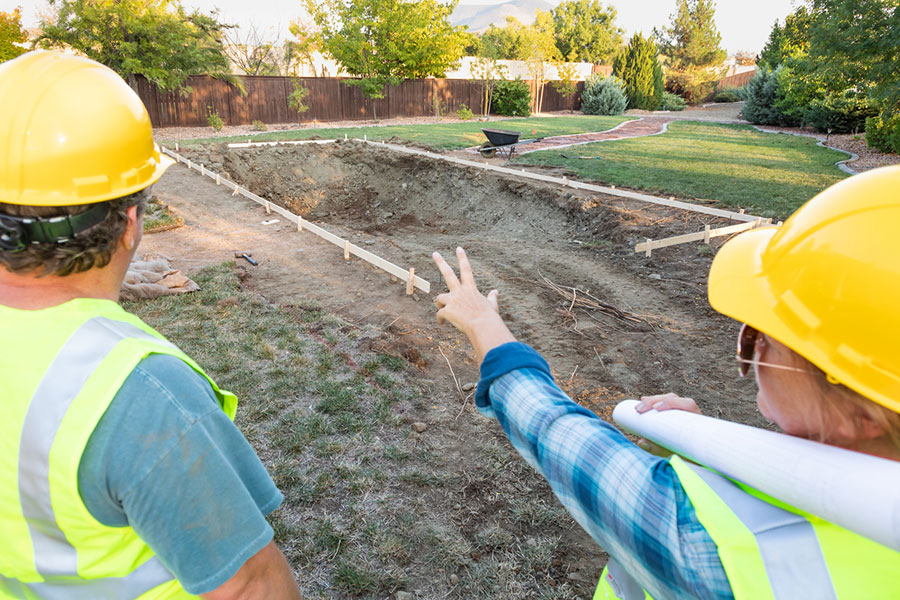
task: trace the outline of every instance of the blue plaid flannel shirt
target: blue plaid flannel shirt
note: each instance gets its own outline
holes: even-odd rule
[[[545,477],[566,509],[600,546],[612,556],[657,600],[676,600],[692,598],[733,599],[733,594],[713,541],[700,522],[669,461],[644,452],[614,427],[575,403],[557,387],[543,358],[528,346],[514,341],[491,350],[483,362],[475,401],[480,413],[497,418],[516,449],[532,467]]]

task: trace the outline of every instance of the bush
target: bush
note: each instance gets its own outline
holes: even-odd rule
[[[669,111],[680,111],[685,109],[687,103],[681,96],[667,92],[663,92],[662,102],[660,106],[660,110]]]
[[[466,104],[461,104],[459,109],[457,111],[457,115],[459,119],[464,120],[470,120],[474,118],[474,114],[472,110],[470,110]]]
[[[784,113],[778,106],[778,101],[784,98],[777,81],[780,68],[773,72],[765,68],[758,69],[756,74],[746,85],[743,90],[744,102],[742,109],[742,117],[752,123],[760,125],[791,126],[798,125],[799,120]]]
[[[267,127],[266,124],[259,120],[254,120],[251,126],[254,131],[267,131]]]
[[[857,132],[865,127],[866,119],[877,116],[877,111],[869,102],[867,98],[852,90],[846,90],[841,93],[828,94],[823,98],[815,98],[802,110],[803,120],[817,131],[825,133],[844,133]]]
[[[667,75],[665,90],[680,96],[689,104],[699,104],[711,96],[717,83],[717,74],[703,67],[693,66],[688,66],[682,69],[669,68]]]
[[[717,103],[726,103],[737,102],[741,100],[741,94],[739,88],[725,88],[717,91],[714,94],[713,101]]]
[[[505,116],[521,116],[525,117],[530,116],[531,100],[531,93],[528,85],[518,77],[514,80],[504,80],[497,82],[491,102],[491,110],[497,114]]]
[[[584,90],[582,94],[581,109],[584,114],[591,115],[618,115],[625,111],[627,104],[627,98],[625,92],[625,85],[623,81],[615,76],[606,77],[600,74],[593,74],[585,82]]]
[[[900,112],[892,115],[888,114],[883,114],[867,118],[865,123],[866,139],[867,146],[878,149],[883,152],[889,152],[900,153]]]
[[[221,131],[224,126],[224,122],[218,113],[211,105],[207,107],[208,114],[207,121],[209,125],[217,132]]]

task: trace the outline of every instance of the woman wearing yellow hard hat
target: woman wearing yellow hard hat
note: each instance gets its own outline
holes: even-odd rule
[[[555,384],[545,361],[531,348],[517,342],[498,316],[496,291],[480,295],[464,250],[457,248],[460,278],[436,252],[434,258],[450,290],[436,299],[438,321],[451,323],[468,336],[482,364],[476,402],[481,412],[498,419],[519,453],[547,478],[562,503],[611,557],[594,598],[618,598],[859,599],[900,598],[900,552],[892,549],[683,460],[659,458],[641,450],[616,429],[566,397]],[[740,322],[737,358],[742,376],[755,371],[759,410],[786,433],[890,461],[900,461],[900,220],[900,167],[885,167],[841,181],[812,199],[782,225],[746,232],[725,244],[714,259],[709,276],[709,299],[714,309]],[[667,394],[643,397],[637,411],[678,409],[697,411],[694,401]],[[885,529],[900,530],[899,509],[893,523],[883,523]]]

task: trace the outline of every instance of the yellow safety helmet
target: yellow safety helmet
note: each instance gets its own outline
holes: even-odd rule
[[[172,161],[161,154],[154,144],[150,119],[138,95],[111,69],[86,58],[49,51],[33,51],[0,65],[0,202],[27,206],[63,206],[96,203],[128,195],[155,183]]]
[[[900,412],[900,166],[880,168],[843,180],[814,197],[778,228],[762,228],[742,234],[722,246],[710,269],[708,292],[710,303],[717,311],[743,322],[779,340],[826,372],[830,377],[891,410]]]

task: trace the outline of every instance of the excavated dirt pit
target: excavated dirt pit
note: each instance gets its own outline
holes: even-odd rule
[[[705,280],[714,250],[725,241],[717,238],[712,246],[688,244],[655,251],[649,258],[633,253],[635,242],[702,230],[704,224],[729,224],[725,220],[616,197],[578,191],[354,142],[232,149],[223,146],[194,148],[187,155],[271,200],[400,265],[416,266],[416,273],[432,282],[432,297],[445,288],[429,257],[435,249],[451,257],[454,246],[463,245],[473,262],[480,288],[500,290],[501,308],[515,334],[547,355],[562,382],[585,404],[601,413],[622,397],[667,391],[693,396],[708,413],[760,425],[754,406],[752,385],[735,380],[732,354],[737,324],[711,311],[705,297]]]
[[[411,266],[433,285],[431,293],[405,296],[403,286],[358,259],[345,263],[340,250],[284,222],[265,226],[261,209],[179,166],[156,187],[162,199],[184,213],[186,230],[159,234],[158,247],[168,253],[178,252],[196,265],[219,263],[237,243],[260,259],[259,268],[241,264],[243,282],[276,303],[291,305],[310,297],[355,325],[380,330],[374,350],[404,356],[427,404],[427,413],[414,418],[430,423],[426,437],[446,459],[446,468],[456,473],[476,465],[478,444],[502,435],[498,426],[462,412],[456,384],[477,381],[477,367],[462,336],[435,321],[432,299],[446,289],[429,256],[436,249],[451,258],[457,244],[467,248],[481,290],[499,289],[501,312],[515,335],[544,353],[560,385],[579,402],[606,418],[620,399],[670,391],[695,398],[706,414],[755,425],[766,425],[755,409],[753,382],[738,379],[732,356],[738,324],[712,311],[706,300],[705,280],[714,250],[725,241],[717,238],[712,246],[688,244],[655,251],[650,258],[633,253],[634,242],[703,230],[704,224],[723,225],[728,221],[625,199],[583,192],[353,142],[236,149],[219,146],[194,147],[183,152],[188,158],[240,183],[252,191],[405,268]],[[497,477],[460,509],[449,496],[428,495],[428,506],[459,521],[464,535],[498,519],[513,532],[499,498],[553,503],[546,488],[527,493]],[[566,578],[578,597],[590,597],[604,557],[586,535],[573,524],[565,528],[542,527],[534,530],[560,536],[562,553],[554,557],[553,579]],[[521,544],[530,531],[513,533]],[[441,578],[426,570],[418,578]]]

